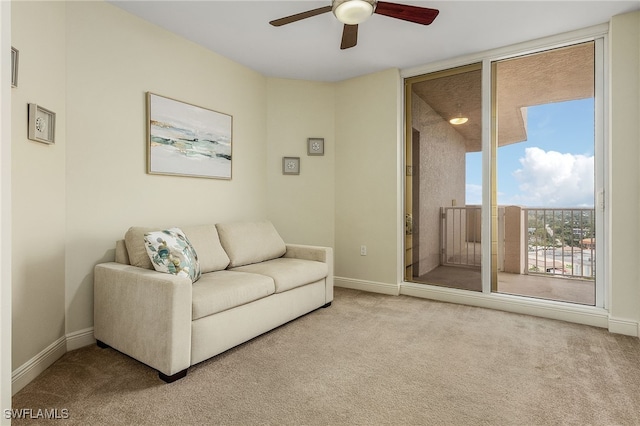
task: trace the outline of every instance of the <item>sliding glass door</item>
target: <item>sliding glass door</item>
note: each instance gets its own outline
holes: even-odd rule
[[[602,251],[603,208],[596,201],[603,188],[603,104],[602,39],[501,58],[405,79],[406,142],[405,199],[405,281],[482,292],[491,292],[603,307],[604,291],[597,279]],[[486,102],[483,113],[482,93],[490,94],[491,102]],[[491,265],[490,273],[482,274],[482,263]],[[491,130],[483,133],[483,122],[490,122]],[[483,223],[482,217],[492,217]]]
[[[579,44],[493,62],[495,105],[497,126],[494,143],[497,191],[491,205],[498,213],[494,225],[498,232],[498,275],[493,287],[496,292],[589,305],[596,305],[596,252],[595,169],[595,41]]]
[[[481,167],[474,161],[481,157],[481,89],[482,77],[481,63],[438,72],[407,80],[405,84],[407,120],[406,149],[405,246],[405,280],[476,291],[482,291],[481,272],[481,196],[482,190]]]

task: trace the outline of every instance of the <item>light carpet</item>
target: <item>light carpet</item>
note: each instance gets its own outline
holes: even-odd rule
[[[55,423],[85,425],[122,424],[151,425],[259,425],[640,425],[640,339],[612,334],[608,330],[522,315],[401,296],[390,296],[336,288],[333,306],[316,311],[189,369],[188,377],[171,384],[162,383],[154,370],[112,349],[102,349],[92,346],[69,352],[13,397],[13,408],[67,410],[69,418]],[[15,425],[51,422],[44,420],[13,420]]]

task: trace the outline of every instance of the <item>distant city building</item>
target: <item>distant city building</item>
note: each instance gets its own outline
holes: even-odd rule
[[[585,249],[594,250],[595,248],[596,242],[595,238],[584,238],[586,239],[582,239],[581,243],[584,250]]]

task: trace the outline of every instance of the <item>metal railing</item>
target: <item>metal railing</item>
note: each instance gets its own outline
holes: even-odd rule
[[[455,266],[480,267],[481,263],[481,206],[467,206],[465,207],[441,207],[441,214],[442,221],[441,232],[441,261],[442,265]]]
[[[567,278],[595,279],[595,210],[587,208],[524,208],[528,239],[527,244],[526,271],[530,274],[540,274],[561,276]]]
[[[595,210],[591,208],[522,208],[523,215],[519,227],[524,239],[517,254],[511,248],[509,254],[517,256],[524,265],[524,270],[520,269],[518,273],[547,275],[568,278],[595,279],[596,259],[595,236]],[[481,206],[466,206],[464,207],[441,207],[441,264],[448,266],[480,267],[481,263]],[[504,230],[504,211],[499,217],[499,229],[503,230],[502,238],[505,238],[504,232],[518,232],[511,228]],[[500,241],[497,254],[505,256],[504,241]]]

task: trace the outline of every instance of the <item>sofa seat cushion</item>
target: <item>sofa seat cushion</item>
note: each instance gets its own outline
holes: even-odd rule
[[[198,319],[242,305],[268,296],[275,292],[274,280],[268,276],[242,272],[235,272],[224,270],[205,274],[192,286],[192,320]]]
[[[247,265],[231,269],[231,271],[238,272],[245,272],[264,275],[272,278],[275,283],[275,292],[280,293],[298,287],[315,282],[328,276],[328,265],[322,262],[291,258],[279,258],[259,263]]]

